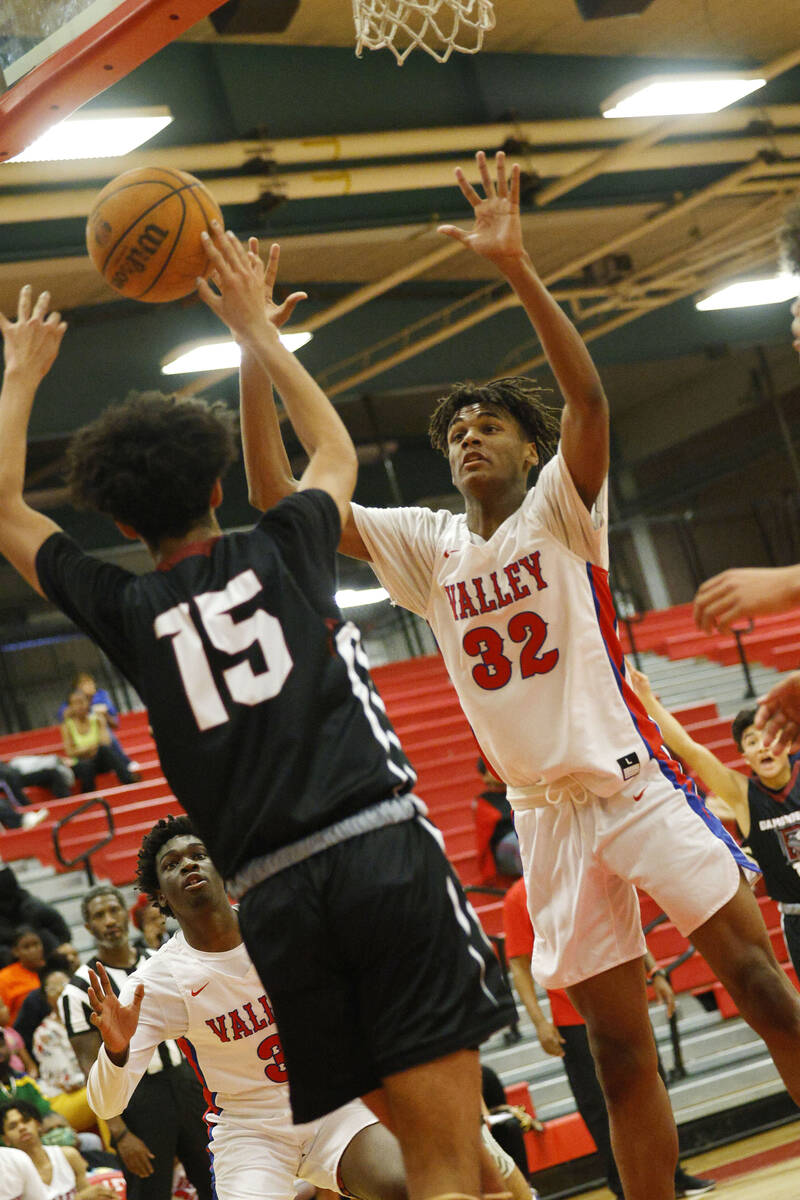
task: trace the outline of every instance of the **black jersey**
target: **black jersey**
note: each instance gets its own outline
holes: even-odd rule
[[[394,794],[408,793],[416,780],[370,678],[357,627],[343,619],[335,603],[335,554],[340,532],[338,509],[328,493],[310,489],[287,498],[268,511],[250,532],[226,534],[189,547],[158,570],[139,576],[84,554],[64,533],[53,534],[41,547],[35,564],[43,591],[82,629],[94,639],[135,686],[148,710],[161,762],[174,794],[192,818],[219,871],[228,879],[255,857],[291,843]]]
[[[768,896],[780,902],[795,904],[800,903],[800,755],[792,759],[792,773],[786,787],[780,790],[771,790],[754,777],[748,780],[748,802],[751,825],[748,843],[762,871]]]

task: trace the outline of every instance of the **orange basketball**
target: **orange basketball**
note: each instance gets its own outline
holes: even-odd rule
[[[184,297],[195,290],[197,276],[207,276],[210,266],[199,235],[209,230],[212,219],[222,222],[221,210],[200,180],[181,170],[157,168],[135,168],[115,178],[99,193],[87,220],[86,239],[88,252],[98,270],[109,285],[124,296],[148,302],[161,303]]]

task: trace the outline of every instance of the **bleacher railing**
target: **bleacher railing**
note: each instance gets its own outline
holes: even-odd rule
[[[96,881],[91,862],[91,857],[111,842],[116,834],[112,811],[106,800],[101,797],[92,797],[57,822],[52,829],[52,837],[55,856],[60,864],[68,870],[81,864],[87,875],[87,883],[91,887]],[[107,826],[106,832],[94,843],[71,858],[66,858],[61,850],[61,831],[75,819],[96,806],[101,808],[105,814]]]

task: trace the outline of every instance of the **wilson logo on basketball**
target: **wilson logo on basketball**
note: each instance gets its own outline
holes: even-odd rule
[[[168,236],[168,231],[152,223],[147,225],[134,244],[127,252],[121,261],[116,267],[110,282],[113,287],[122,288],[133,273],[144,273],[148,262],[156,252]]]

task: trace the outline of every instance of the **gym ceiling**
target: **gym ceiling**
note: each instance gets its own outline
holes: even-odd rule
[[[227,33],[205,20],[89,104],[93,108],[168,105],[175,121],[155,139],[123,160],[0,166],[0,309],[11,313],[21,283],[49,289],[70,325],[59,361],[42,387],[31,425],[28,495],[89,547],[108,548],[120,542],[113,525],[66,508],[61,473],[66,436],[131,389],[198,387],[195,377],[162,377],[159,363],[178,344],[225,332],[194,299],[158,307],[120,299],[97,277],[84,252],[84,223],[92,195],[112,176],[137,164],[164,163],[198,174],[219,198],[231,229],[282,245],[280,283],[309,292],[292,325],[315,329],[300,358],[335,399],[361,452],[358,499],[375,503],[441,501],[451,492],[446,465],[427,448],[425,430],[433,399],[453,380],[527,371],[548,382],[538,345],[524,317],[490,269],[463,250],[443,255],[437,223],[465,221],[469,213],[452,180],[455,165],[469,167],[475,150],[508,147],[525,171],[524,230],[536,265],[588,337],[604,378],[615,423],[613,455],[621,515],[657,510],[675,482],[668,471],[649,489],[647,463],[681,441],[689,425],[712,439],[719,423],[747,409],[756,362],[769,367],[770,386],[789,399],[800,384],[797,359],[789,344],[787,305],[699,314],[693,302],[712,285],[743,273],[770,273],[777,265],[775,234],[787,202],[800,187],[800,66],[784,69],[800,46],[800,14],[789,0],[652,0],[639,15],[583,20],[575,0],[497,0],[497,23],[478,56],[456,55],[442,66],[418,50],[400,68],[387,50],[354,57],[351,0],[244,0],[226,6]],[[765,88],[721,113],[672,125],[652,145],[626,146],[645,126],[601,120],[601,102],[624,84],[658,72],[767,66],[772,79]],[[229,481],[222,518],[228,528],[253,520],[239,466]],[[201,379],[204,392],[236,403],[236,379]],[[19,591],[5,570],[0,573],[0,610]]]

